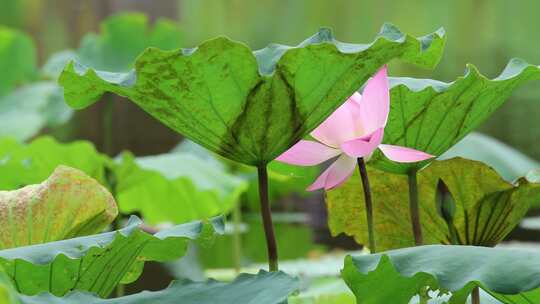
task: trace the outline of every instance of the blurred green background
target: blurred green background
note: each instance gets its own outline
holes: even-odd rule
[[[137,11],[145,13],[152,22],[161,17],[177,20],[183,32],[182,43],[185,47],[192,47],[204,40],[221,34],[245,42],[253,48],[261,48],[272,42],[296,44],[315,32],[322,26],[332,27],[338,40],[349,42],[370,42],[384,21],[394,23],[404,32],[421,36],[442,26],[446,29],[448,40],[444,57],[435,71],[418,70],[410,66],[392,64],[390,72],[395,76],[427,77],[449,82],[464,74],[466,63],[473,63],[487,76],[496,78],[511,57],[521,57],[534,64],[540,63],[539,41],[537,31],[540,26],[540,19],[536,16],[540,5],[537,0],[507,1],[503,0],[407,1],[298,0],[294,1],[276,0],[180,0],[176,1],[126,0],[77,1],[71,0],[0,0],[0,24],[20,29],[30,34],[38,45],[38,61],[43,64],[49,56],[58,51],[77,48],[84,33],[99,32],[99,23],[108,16],[125,11]],[[502,140],[536,159],[540,159],[540,145],[534,144],[540,137],[538,122],[540,115],[540,88],[534,83],[529,83],[518,91],[509,102],[482,126],[481,131]],[[176,144],[179,138],[130,104],[121,102],[115,108],[115,117],[112,153],[128,148],[139,154],[153,154],[166,151]],[[66,139],[79,138],[90,139],[103,149],[105,140],[95,121],[101,117],[103,107],[98,105],[83,113],[78,113],[68,132],[64,130],[59,136]]]

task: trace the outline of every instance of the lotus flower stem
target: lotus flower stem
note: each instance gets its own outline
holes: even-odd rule
[[[472,304],[480,304],[480,294],[479,289],[480,288],[476,287],[472,290],[471,296],[471,300]]]
[[[273,225],[272,220],[271,209],[268,196],[268,177],[266,165],[262,165],[258,167],[258,178],[259,192],[261,207],[261,213],[267,246],[268,255],[269,271],[278,271],[278,260],[277,247]]]
[[[375,253],[376,251],[375,237],[374,233],[373,216],[373,208],[371,191],[366,167],[365,162],[363,158],[357,158],[358,169],[361,176],[364,193],[364,197],[366,213],[368,229],[369,247],[371,253]]]
[[[409,207],[413,233],[416,246],[421,246],[423,243],[422,229],[421,227],[419,207],[418,189],[417,176],[417,170],[412,170],[408,172],[409,199]]]

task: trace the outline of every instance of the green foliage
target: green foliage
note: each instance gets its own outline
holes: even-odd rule
[[[155,47],[168,50],[176,49],[182,46],[182,33],[178,25],[171,20],[163,19],[158,19],[151,29],[149,25],[147,16],[141,13],[123,13],[107,18],[101,25],[101,32],[99,35],[95,34],[87,34],[83,39],[78,50],[78,59],[83,64],[99,69],[117,72],[129,70],[138,55],[143,52],[146,47]]]
[[[474,65],[467,65],[467,73],[452,83],[445,83],[428,79],[396,78],[392,79],[391,100],[391,109],[383,143],[407,146],[439,156],[477,127],[507,100],[513,90],[527,81],[540,78],[540,68],[529,64],[519,59],[513,59],[499,76],[491,80],[480,74]],[[396,173],[405,173],[412,169],[419,169],[425,166],[429,161],[405,164],[392,162],[384,157],[379,150],[371,160],[371,164],[378,169]]]
[[[418,173],[420,214],[425,244],[449,244],[451,239],[447,224],[439,214],[435,200],[438,181],[442,179],[447,186],[455,201],[456,207],[453,223],[457,232],[459,244],[485,246],[494,246],[499,242],[516,226],[527,211],[530,205],[537,204],[540,200],[540,182],[521,177],[517,186],[505,181],[491,168],[479,162],[457,158],[448,160],[433,162],[430,166]],[[406,176],[387,173],[371,167],[368,170],[373,198],[375,234],[378,247],[383,250],[413,246],[414,242],[410,223],[408,201],[408,185]],[[357,242],[366,245],[368,238],[362,188],[359,175],[355,173],[344,185],[325,193],[329,215],[329,226],[333,234],[345,233],[354,237]]]
[[[103,22],[100,34],[89,34],[83,39],[77,51],[64,51],[53,57],[40,73],[43,78],[60,78],[68,102],[75,108],[84,108],[98,101],[106,91],[127,97],[164,124],[223,157],[251,166],[268,166],[271,180],[270,195],[273,200],[304,188],[319,173],[317,167],[310,171],[270,161],[310,132],[370,77],[379,67],[396,58],[430,69],[439,61],[445,41],[443,30],[420,38],[405,35],[391,25],[385,25],[372,44],[358,45],[337,42],[325,28],[296,47],[275,45],[253,52],[244,45],[222,37],[207,41],[197,48],[176,50],[184,40],[177,24],[160,19],[152,28],[143,14],[129,13],[112,17]],[[221,218],[178,226],[150,235],[137,228],[141,222],[132,218],[127,227],[118,231],[85,237],[76,236],[97,232],[116,215],[114,200],[104,188],[80,171],[60,166],[46,182],[9,192],[0,191],[0,221],[7,223],[0,233],[3,248],[75,237],[45,244],[0,250],[0,301],[15,301],[14,285],[22,303],[137,303],[182,301],[188,303],[283,303],[298,286],[298,281],[280,272],[243,275],[231,283],[178,281],[163,291],[147,292],[116,299],[105,299],[118,283],[130,283],[140,275],[146,261],[169,261],[183,255],[190,239],[205,243],[224,230]],[[27,85],[38,76],[33,42],[23,34],[0,27],[0,70],[10,72],[0,75],[0,136],[9,135],[17,139],[0,139],[0,189],[15,189],[44,180],[60,163],[77,167],[111,189],[124,213],[141,212],[149,223],[188,221],[230,211],[245,191],[250,202],[257,192],[253,168],[220,163],[214,159],[180,152],[139,158],[127,153],[114,161],[96,151],[92,145],[81,141],[66,146],[46,137],[25,145],[17,143],[33,137],[44,128],[59,125],[71,117],[57,86],[48,81]],[[363,257],[347,258],[343,275],[360,303],[407,302],[415,295],[425,296],[430,288],[452,293],[450,303],[464,303],[474,286],[479,286],[504,303],[540,302],[536,264],[533,253],[476,247],[426,246]],[[451,243],[450,231],[456,231],[458,244],[494,246],[510,232],[532,204],[540,204],[540,188],[536,172],[510,185],[489,168],[477,162],[455,159],[435,163],[419,173],[421,216],[426,243]],[[392,79],[392,109],[384,142],[416,148],[439,156],[474,129],[504,103],[514,89],[526,81],[539,77],[539,67],[514,59],[500,76],[490,81],[470,65],[466,75],[449,84],[425,79],[398,78]],[[429,161],[416,164],[394,164],[377,152],[371,160],[370,174],[375,202],[375,228],[380,249],[413,245],[406,192],[406,177],[385,172],[404,173],[423,168]],[[327,193],[331,232],[351,234],[359,243],[366,243],[365,211],[357,173],[343,186]],[[316,282],[310,291],[290,299],[295,303],[353,303],[353,298],[334,280]],[[310,249],[297,239],[310,239],[309,232],[277,227],[280,256],[287,258]],[[255,225],[246,236],[246,255],[255,260],[264,260],[261,225]],[[440,217],[436,199],[437,183],[443,180],[449,192],[438,201],[455,202],[454,217],[446,222]],[[224,254],[215,247],[202,254],[216,262]],[[226,173],[232,167],[246,178],[241,180]]]
[[[185,153],[173,153],[150,157],[135,158],[128,153],[115,162],[97,151],[91,143],[84,141],[76,141],[66,144],[58,142],[50,137],[40,137],[28,144],[21,144],[11,139],[5,138],[0,140],[0,190],[10,190],[17,189],[26,185],[38,183],[47,178],[58,165],[65,165],[79,169],[109,188],[114,194],[121,212],[125,213],[140,212],[148,223],[166,222],[181,223],[226,213],[237,203],[241,194],[245,191],[247,186],[245,182],[229,174],[221,167],[211,165],[196,155]],[[107,172],[114,177],[107,176]]]
[[[3,249],[60,240],[80,236],[101,232],[105,228],[114,220],[118,212],[114,199],[108,191],[96,181],[80,171],[69,167],[58,166],[49,178],[40,184],[27,186],[18,190],[8,191],[0,191],[0,222],[5,223],[0,230],[0,249]]]
[[[439,159],[447,159],[455,157],[463,157],[469,159],[480,161],[492,167],[507,181],[512,181],[526,174],[533,169],[540,168],[540,163],[517,150],[489,136],[473,132],[466,137],[442,155]]]
[[[320,251],[325,248],[321,245],[313,244],[314,234],[311,228],[303,226],[307,224],[307,218],[303,217],[299,219],[287,219],[288,215],[292,217],[299,214],[285,214],[274,213],[273,219],[275,223],[274,228],[278,245],[278,255],[282,260],[302,258],[307,256],[311,251]],[[246,219],[249,224],[249,232],[244,237],[243,244],[247,244],[244,250],[245,255],[254,261],[262,263],[267,260],[267,253],[260,249],[264,247],[264,240],[260,237],[264,235],[263,225],[259,214],[258,216]]]
[[[50,81],[42,81],[30,83],[38,77],[38,69],[36,63],[36,51],[32,40],[24,33],[0,26],[0,70],[4,72],[0,76],[0,136],[10,136],[22,141],[32,137],[45,127],[53,127],[63,124],[71,117],[72,111],[65,103],[60,88],[54,83]],[[21,84],[25,86],[18,88]]]
[[[165,19],[158,19],[152,27],[149,24],[147,16],[141,13],[130,13],[117,14],[107,18],[101,24],[101,33],[90,33],[84,36],[77,51],[64,51],[54,54],[47,63],[44,69],[48,75],[56,77],[60,74],[64,66],[71,60],[76,60],[82,64],[109,71],[120,72],[127,71],[132,68],[135,58],[148,47],[155,47],[167,50],[176,49],[182,47],[183,35],[178,24],[171,20]]]
[[[290,198],[291,195],[301,197],[309,196],[311,194],[305,190],[317,177],[320,173],[320,168],[316,167],[302,167],[290,165],[276,161],[273,161],[268,164],[269,186],[269,197],[271,201],[275,203],[277,200]],[[246,170],[249,170],[250,174],[245,175],[250,181],[248,190],[246,194],[246,199],[251,210],[259,210],[260,206],[258,195],[258,186],[256,172],[253,168],[246,167]]]
[[[300,294],[290,297],[288,304],[355,304],[356,301],[354,296],[344,283],[342,279],[334,277],[322,278],[309,282],[309,288],[306,290],[302,290]]]
[[[292,196],[299,197],[306,197],[312,194],[304,190],[316,179],[321,169],[317,167],[301,167],[290,165],[276,161],[272,161],[268,165],[269,191],[269,198],[271,203],[275,203],[279,200],[288,199]],[[249,210],[256,211],[260,211],[260,205],[258,189],[258,185],[257,170],[252,167],[236,163],[231,169],[234,173],[247,181],[249,186],[243,198]]]
[[[0,19],[2,25],[6,25],[12,27],[19,27],[23,24],[24,8],[23,1],[15,0],[17,1],[7,0],[0,0],[0,4],[3,8],[0,12]]]
[[[291,215],[285,214],[273,213],[273,221],[278,247],[278,255],[282,261],[307,257],[311,253],[324,251],[324,246],[313,243],[314,234],[311,228],[306,226],[305,218],[300,218],[301,221],[294,222],[289,220],[283,219],[281,215]],[[260,249],[265,247],[265,239],[261,237],[264,233],[259,214],[243,215],[243,221],[245,225],[245,231],[241,231],[242,257],[242,261],[243,265],[249,265],[255,263],[265,263],[267,260],[267,253]],[[230,233],[217,239],[209,250],[202,250],[198,256],[202,265],[206,268],[230,268],[234,267],[234,259],[233,254],[234,238]],[[219,251],[219,256],[214,253]]]
[[[135,70],[128,73],[109,73],[96,71],[77,63],[70,63],[59,77],[66,99],[71,106],[80,109],[96,102],[106,91],[127,97],[166,125],[212,151],[236,161],[250,165],[261,165],[269,162],[311,131],[356,90],[382,65],[394,58],[399,58],[426,67],[433,67],[439,60],[445,40],[442,31],[417,39],[403,34],[392,25],[385,25],[376,40],[368,45],[343,44],[335,40],[329,30],[324,29],[296,47],[273,45],[253,53],[244,45],[222,37],[204,42],[196,49],[177,51],[164,51],[149,47],[135,62]]]
[[[61,91],[56,84],[48,81],[40,81],[22,87],[7,95],[0,98],[0,119],[1,123],[0,132],[0,137],[8,136],[23,140],[29,139],[40,132],[45,127],[57,127],[66,122],[71,118],[72,110],[65,105]]]
[[[290,165],[276,161],[272,161],[267,165],[269,182],[269,200],[273,203],[281,199],[287,198],[292,195],[304,197],[311,194],[304,190],[313,182],[320,172],[319,167],[301,167]],[[172,152],[179,152],[195,154],[206,162],[217,168],[221,168],[225,167],[228,171],[244,180],[248,183],[248,189],[242,196],[242,200],[251,211],[258,211],[260,207],[257,172],[255,168],[234,162],[213,153],[193,142],[188,140],[183,140],[178,146],[174,148]]]
[[[106,186],[105,173],[105,168],[107,161],[105,157],[98,153],[91,143],[84,141],[76,141],[66,144],[60,143],[51,137],[40,137],[28,144],[22,144],[18,143],[12,139],[6,138],[0,139],[0,177],[0,189],[5,190],[10,190],[17,189],[24,186],[38,183],[46,179],[54,170],[57,166],[62,165],[77,168],[98,181],[102,184]]]
[[[33,42],[30,37],[23,33],[6,27],[0,26],[0,70],[3,71],[0,76],[0,96],[4,96],[14,89],[18,85],[32,79],[37,75],[36,62],[36,52]]]
[[[19,293],[31,295],[46,291],[58,296],[62,296],[73,289],[89,291],[97,294],[102,297],[108,296],[115,286],[120,282],[127,283],[135,280],[139,275],[144,261],[171,261],[184,255],[190,240],[201,238],[206,239],[215,233],[223,233],[223,227],[222,218],[216,218],[206,222],[197,221],[169,228],[152,235],[142,231],[137,227],[142,223],[138,218],[132,217],[126,227],[120,230],[91,236],[70,239],[32,246],[14,248],[0,251],[0,263],[14,282]]]
[[[116,185],[115,189],[120,208],[123,213],[141,212],[148,223],[155,223],[168,221],[179,223],[229,212],[239,201],[240,196],[247,188],[247,184],[242,180],[226,172],[223,167],[211,164],[193,154],[187,153],[174,152],[160,155],[135,158],[130,154],[124,154],[120,162],[116,164],[114,169],[116,180]],[[159,207],[155,208],[158,202]]]
[[[43,294],[33,297],[21,296],[21,303],[28,304],[48,303],[55,304],[77,304],[81,303],[104,304],[135,304],[158,303],[205,304],[225,303],[244,304],[278,304],[285,303],[288,296],[299,288],[298,280],[289,276],[282,272],[267,272],[261,271],[256,275],[242,274],[230,283],[221,282],[210,280],[205,282],[175,281],[167,288],[161,291],[145,292],[113,299],[101,299],[87,293],[73,292],[62,298],[58,298],[48,294]]]
[[[292,276],[298,276],[302,287],[300,292],[289,297],[288,304],[351,304],[356,303],[354,296],[345,283],[339,276],[343,261],[346,254],[340,251],[336,251],[328,254],[318,255],[312,253],[309,257],[297,258],[293,259],[285,258],[280,262],[280,269]],[[234,269],[221,269],[208,269],[205,274],[210,277],[215,277],[221,280],[229,280],[234,277],[236,273]],[[251,273],[257,271],[257,264],[240,269],[242,270]]]
[[[72,50],[64,50],[54,54],[49,58],[47,60],[42,68],[42,74],[46,77],[53,79],[57,79],[65,66],[69,62],[77,57],[77,53]]]
[[[438,290],[452,293],[448,304],[464,304],[473,288],[478,286],[495,298],[504,303],[519,304],[537,303],[540,299],[540,281],[537,274],[540,270],[540,261],[537,254],[533,251],[527,250],[505,249],[467,246],[438,245],[430,245],[389,251],[379,254],[358,256],[346,258],[342,276],[357,298],[358,303],[407,303],[414,295],[425,294],[427,289]]]
[[[64,103],[62,90],[51,80],[56,79],[69,60],[76,59],[85,64],[101,69],[106,69],[112,71],[126,71],[130,69],[134,60],[146,47],[153,46],[165,49],[174,49],[181,46],[182,34],[177,24],[169,20],[159,19],[150,30],[146,15],[138,13],[125,13],[108,18],[102,24],[101,35],[89,34],[84,37],[77,52],[69,51],[63,51],[53,55],[46,63],[40,72],[37,66],[36,53],[33,41],[24,33],[0,26],[0,70],[10,72],[5,72],[0,75],[0,136],[9,136],[24,141],[36,135],[45,127],[56,127],[68,121],[72,115],[72,110]],[[37,79],[39,73],[45,79],[38,82],[29,82]]]
[[[0,303],[3,304],[20,304],[19,297],[11,281],[5,272],[0,267]]]

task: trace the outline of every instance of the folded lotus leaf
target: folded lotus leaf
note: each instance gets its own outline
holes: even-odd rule
[[[540,78],[540,67],[529,63],[521,59],[514,58],[508,62],[507,66],[499,76],[491,79],[481,74],[474,65],[468,64],[466,73],[452,82],[447,83],[429,79],[419,79],[400,77],[391,79],[391,109],[385,131],[383,143],[405,146],[427,152],[438,157],[470,133],[489,117],[508,100],[511,94],[522,85],[532,80]],[[411,170],[417,170],[428,164],[431,160],[415,163],[397,163],[391,161],[377,151],[369,162],[375,167],[385,171],[397,173],[406,173]]]
[[[442,179],[447,186],[455,201],[455,213],[453,221],[457,234],[457,242],[464,245],[493,246],[499,243],[520,221],[531,205],[538,205],[540,201],[540,184],[531,174],[514,184],[507,182],[494,170],[481,162],[468,160],[461,158],[454,158],[447,160],[434,162],[428,167],[418,173],[418,182],[420,215],[425,244],[451,244],[451,237],[447,224],[440,215],[435,200],[438,181]],[[369,166],[368,170],[373,198],[374,228],[378,248],[384,250],[414,246],[414,241],[410,219],[407,176],[388,173]],[[354,237],[357,242],[365,245],[368,241],[364,198],[359,174],[355,174],[343,185],[326,193],[326,199],[329,215],[329,227],[333,234],[345,233]]]
[[[0,229],[0,248],[3,249],[49,242],[96,233],[101,231],[114,220],[118,212],[114,199],[107,189],[81,171],[65,166],[58,166],[49,178],[40,184],[30,185],[17,190],[9,191],[0,191],[0,222],[4,224]]]

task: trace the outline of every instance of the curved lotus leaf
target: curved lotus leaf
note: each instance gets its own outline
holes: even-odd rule
[[[33,42],[29,36],[17,30],[11,29],[6,27],[0,26],[0,71],[3,71],[0,75],[0,96],[8,94],[14,87],[35,77],[37,72],[36,63],[36,51]]]
[[[519,179],[517,186],[505,181],[491,168],[479,162],[457,158],[448,160],[433,162],[430,166],[418,173],[420,213],[425,244],[447,244],[451,242],[448,226],[439,214],[435,200],[438,179],[442,179],[447,186],[455,201],[456,207],[453,223],[457,232],[459,245],[493,246],[500,242],[519,222],[531,205],[540,203],[540,183],[524,178]],[[408,206],[408,185],[406,176],[388,173],[370,167],[368,170],[373,198],[374,220],[377,247],[383,250],[414,246]],[[354,237],[358,243],[367,244],[368,239],[362,187],[359,175],[355,173],[343,186],[326,192],[326,198],[329,215],[329,224],[332,234],[336,235],[343,232]]]
[[[149,48],[137,58],[134,71],[127,73],[100,72],[72,62],[65,68],[59,80],[64,89],[65,98],[70,105],[79,109],[94,104],[106,91],[127,97],[167,126],[209,149],[230,159],[250,165],[261,165],[266,164],[302,138],[318,125],[369,78],[378,69],[393,58],[399,58],[426,67],[433,67],[439,60],[445,40],[442,30],[424,37],[416,38],[403,34],[392,25],[385,25],[377,38],[370,44],[355,45],[336,41],[328,29],[324,29],[296,47],[272,45],[262,50],[253,52],[243,44],[222,37],[204,42],[198,48],[169,51]]]
[[[106,157],[99,154],[91,143],[84,141],[76,141],[66,144],[60,143],[53,138],[48,136],[38,138],[28,144],[22,144],[18,143],[12,139],[5,138],[0,139],[0,177],[0,190],[13,190],[27,185],[39,183],[47,178],[57,166],[64,165],[76,168],[84,172],[104,185],[106,184],[105,173]]]
[[[168,222],[181,223],[201,218],[227,213],[238,203],[241,195],[247,188],[247,183],[241,179],[226,172],[223,167],[215,166],[193,154],[176,152],[160,155],[135,158],[126,152],[114,169],[116,184],[115,190],[120,209],[124,213],[140,212],[144,217],[145,221],[152,223]]]
[[[479,133],[474,132],[466,136],[466,137],[442,155],[439,159],[449,159],[455,157],[460,157],[480,161],[494,168],[506,181],[512,181],[528,173],[534,169],[540,168],[540,162],[535,160],[506,144],[492,137]]]
[[[135,304],[158,303],[205,304],[250,304],[254,303],[261,304],[279,304],[287,302],[287,297],[299,288],[299,280],[281,272],[270,272],[260,271],[257,275],[241,274],[232,282],[221,282],[210,280],[205,282],[175,281],[166,289],[158,291],[147,291],[118,298],[106,299],[100,299],[89,293],[72,292],[62,298],[55,297],[49,294],[42,294],[35,296],[20,296],[21,304],[35,304],[39,303],[62,304],[90,303],[95,304]]]
[[[9,249],[0,251],[0,264],[14,282],[19,293],[33,295],[43,292],[49,292],[57,296],[62,296],[72,290],[83,290],[95,293],[105,298],[119,282],[129,282],[134,280],[139,276],[142,262],[149,261],[168,261],[176,259],[184,255],[190,240],[199,239],[205,241],[212,238],[215,233],[223,233],[223,222],[221,217],[205,222],[198,221],[176,226],[161,231],[153,235],[142,231],[137,227],[142,223],[137,217],[132,217],[125,228],[117,231],[59,241],[38,245]]]
[[[540,78],[540,68],[519,59],[512,59],[501,74],[497,77],[491,80],[480,74],[476,67],[469,64],[465,75],[450,83],[445,83],[428,79],[396,78],[391,79],[391,110],[385,132],[384,143],[411,147],[438,156],[442,154],[483,122],[508,99],[513,90],[529,80]],[[399,173],[405,173],[412,169],[420,169],[431,161],[407,164],[391,162],[378,151],[374,155],[370,162],[376,168],[390,172]]]
[[[357,298],[358,303],[409,303],[410,298],[419,294],[425,294],[426,289],[439,290],[453,293],[447,303],[452,304],[464,304],[473,288],[478,286],[502,303],[521,304],[539,303],[540,299],[540,259],[537,252],[529,250],[491,248],[470,246],[430,245],[389,251],[379,254],[358,256],[346,258],[342,276]]]
[[[18,190],[8,191],[0,191],[0,220],[3,224],[0,230],[0,249],[31,245],[70,238],[100,232],[112,222],[117,215],[118,211],[113,196],[95,180],[78,170],[64,166],[59,166],[46,181],[40,184],[27,186]]]

